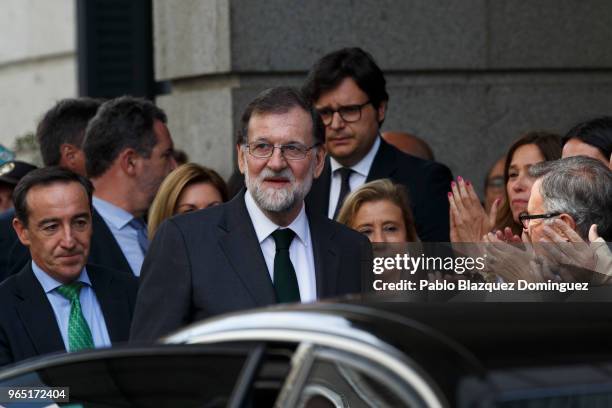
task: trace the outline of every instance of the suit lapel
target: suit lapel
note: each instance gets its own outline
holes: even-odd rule
[[[339,266],[339,261],[337,247],[333,240],[334,233],[330,226],[329,220],[313,213],[308,213],[308,217],[311,234],[311,239],[313,247],[313,253],[315,268],[317,295],[317,299],[327,297],[336,292]]]
[[[380,147],[374,158],[373,162],[366,180],[368,182],[384,178],[391,178],[397,169],[397,157],[392,146],[390,145],[381,138],[380,138]]]
[[[313,213],[315,213],[327,216],[329,209],[329,199],[331,184],[331,166],[329,157],[326,157],[324,168],[320,176],[314,180],[310,191],[305,199],[306,205]]]
[[[271,279],[251,220],[244,201],[245,189],[227,204],[224,217],[219,224],[219,243],[229,262],[256,304],[258,306],[268,305],[276,302],[276,297]]]
[[[130,309],[124,288],[114,284],[115,283],[111,274],[97,268],[93,265],[87,265],[86,269],[91,282],[96,297],[100,305],[111,343],[121,342],[127,340],[129,334],[130,320]]]
[[[16,295],[22,301],[17,304],[17,312],[36,350],[37,354],[44,354],[66,349],[52,308],[42,287],[36,278],[31,267],[31,263],[28,263],[17,276]]]
[[[129,264],[117,242],[101,215],[93,207],[92,218],[93,233],[91,241],[91,251],[88,259],[90,263],[103,265],[103,266],[133,275],[132,269]]]

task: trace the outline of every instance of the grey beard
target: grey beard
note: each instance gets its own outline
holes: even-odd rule
[[[245,166],[245,180],[247,187],[256,203],[262,210],[266,211],[283,213],[289,211],[294,208],[297,204],[301,203],[311,187],[313,179],[314,166],[312,166],[310,173],[302,183],[296,183],[295,178],[288,167],[279,172],[274,172],[270,169],[264,168],[258,177],[254,179],[250,177],[247,164]],[[268,177],[283,177],[288,179],[291,183],[291,187],[282,189],[267,188],[267,189],[262,188],[263,180]]]

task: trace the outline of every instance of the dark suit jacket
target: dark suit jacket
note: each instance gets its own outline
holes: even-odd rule
[[[408,192],[419,238],[425,242],[449,242],[449,207],[447,194],[450,190],[452,175],[448,167],[433,161],[424,160],[402,152],[380,138],[380,147],[375,157],[366,181],[367,182],[388,177],[396,183],[404,185]],[[320,214],[327,215],[329,207],[329,198],[331,182],[331,166],[328,158],[320,178],[316,179],[306,200],[307,206],[312,209],[316,209]]]
[[[141,273],[140,286],[131,334],[132,340],[154,340],[192,322],[218,314],[277,303],[273,285],[252,223],[245,204],[243,191],[230,201],[222,205],[172,218],[164,222],[157,231],[145,259]],[[360,291],[362,261],[369,267],[371,260],[371,247],[369,241],[362,235],[324,217],[308,213],[315,267],[317,298],[326,298]]]
[[[36,278],[29,262],[19,273],[8,278],[0,286],[0,366],[47,353],[65,350],[65,348],[53,310],[42,287]],[[137,278],[102,267],[87,264],[86,268],[93,288],[102,310],[110,339],[113,344],[127,340],[137,291]]]
[[[11,224],[14,217],[14,208],[0,214],[0,283],[9,275],[9,270],[11,263],[11,254],[12,248],[15,242],[19,242],[15,231]]]
[[[98,212],[93,207],[92,222],[93,233],[90,244],[90,253],[88,259],[88,263],[102,266],[114,270],[126,273],[133,276],[134,275],[128,262],[107,225]],[[8,276],[18,273],[31,260],[28,248],[22,245],[18,239],[14,229],[10,226],[12,234],[7,234],[7,242],[0,247],[3,251],[7,247],[8,258],[4,258],[7,263],[4,274],[0,263],[0,282]]]

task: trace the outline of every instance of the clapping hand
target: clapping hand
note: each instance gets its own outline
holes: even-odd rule
[[[524,249],[519,248],[515,243],[509,243],[504,239],[506,235],[498,233],[489,233],[483,236],[483,240],[485,244],[485,249],[489,271],[500,277],[507,282],[515,282],[522,279],[532,282],[534,277],[531,271],[532,266],[531,264],[534,260],[534,255],[529,245]]]
[[[558,219],[554,219],[550,224],[543,225],[543,236],[536,245],[540,245],[539,251],[548,262],[558,268],[558,272],[562,280],[567,282],[582,281],[590,281],[597,266],[598,257],[596,253],[599,245],[605,245],[605,243],[593,242],[590,244],[586,242],[566,223]],[[595,241],[598,237],[595,224],[589,230],[589,237],[591,241]]]
[[[480,202],[471,183],[464,181],[463,177],[458,177],[456,182],[451,183],[452,192],[448,192],[448,197],[450,206],[451,238],[451,242],[455,243],[464,242],[480,242],[483,235],[489,233],[494,226],[501,199],[496,199],[492,206],[489,214],[486,213]]]

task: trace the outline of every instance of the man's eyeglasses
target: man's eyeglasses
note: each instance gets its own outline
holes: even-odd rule
[[[361,118],[361,114],[362,108],[371,103],[369,100],[362,104],[342,106],[335,110],[328,108],[317,110],[325,126],[328,126],[332,123],[334,114],[337,112],[339,114],[343,121],[349,123],[359,121]]]
[[[299,160],[304,159],[309,151],[319,145],[321,143],[317,143],[309,147],[300,143],[292,143],[281,145],[276,145],[265,142],[254,142],[250,143],[246,143],[245,146],[250,155],[257,158],[268,158],[272,156],[275,148],[280,149],[282,156],[287,160]]]
[[[519,220],[524,229],[527,230],[529,225],[529,221],[535,219],[550,219],[558,216],[562,214],[558,212],[547,213],[545,214],[531,215],[525,212],[524,212],[519,215]]]

